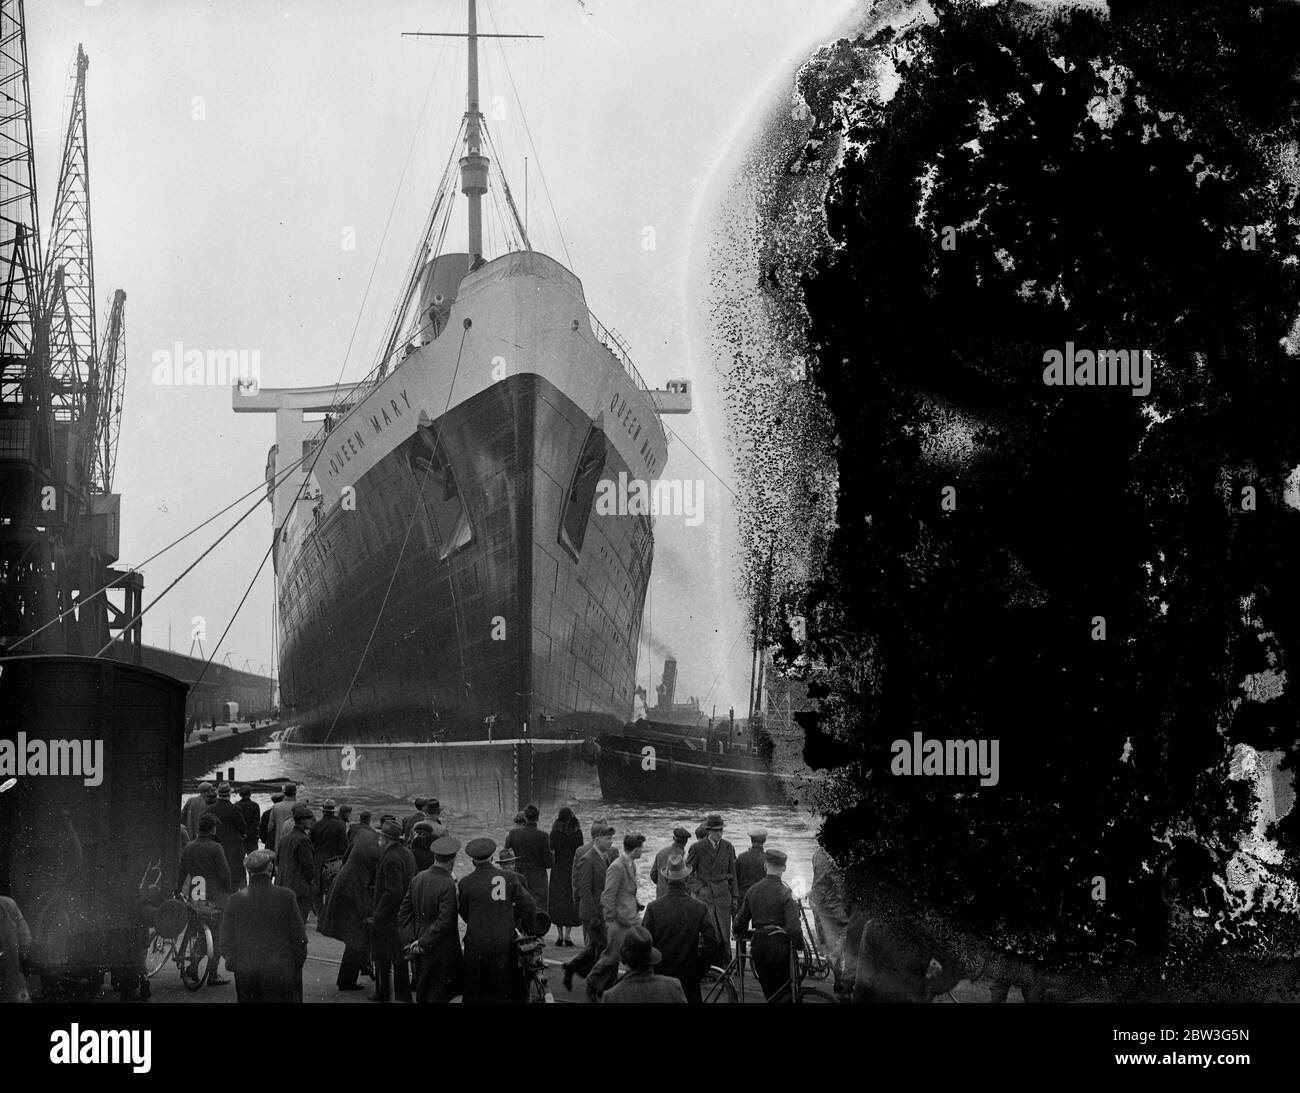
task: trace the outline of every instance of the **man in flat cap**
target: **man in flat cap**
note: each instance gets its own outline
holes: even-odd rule
[[[282,830],[277,840],[276,857],[277,884],[291,890],[297,899],[300,914],[305,924],[311,911],[314,874],[314,855],[308,831],[314,814],[307,805],[294,804],[291,812],[292,826]]]
[[[224,910],[232,885],[228,861],[216,834],[219,822],[215,816],[205,812],[198,820],[198,837],[187,845],[181,855],[178,868],[177,890],[186,894],[188,898],[206,901],[219,913]],[[206,983],[210,986],[223,986],[231,981],[218,975],[221,948],[218,942],[220,923],[220,918],[214,923],[214,951],[211,955],[209,976]]]
[[[656,885],[656,898],[662,898],[668,893],[668,882],[663,876],[663,870],[668,860],[674,855],[685,857],[690,834],[685,827],[676,827],[673,831],[673,841],[657,853],[651,868],[650,878]]]
[[[231,799],[231,787],[229,782],[221,781],[216,788],[216,800],[206,808],[206,814],[214,815],[218,819],[217,837],[226,855],[230,870],[232,883],[232,891],[239,890],[245,883],[243,861],[245,855],[244,840],[247,830],[242,816]]]
[[[302,1002],[302,970],[307,954],[307,938],[297,899],[289,888],[272,886],[275,856],[270,850],[256,850],[245,857],[243,865],[249,876],[248,887],[232,896],[223,915],[221,930],[221,949],[226,955],[227,967],[235,975],[237,1002]]]
[[[689,896],[686,883],[691,873],[680,851],[669,858],[660,875],[668,890],[666,894],[650,903],[644,913],[642,924],[663,956],[659,973],[679,980],[688,1003],[700,1003],[702,999],[700,989],[701,953],[714,954],[718,952],[718,939],[709,910],[703,903]],[[719,957],[711,956],[704,963],[715,962]]]
[[[743,935],[752,923],[753,931],[750,952],[767,1001],[790,986],[792,972],[791,947],[800,951],[804,946],[799,912],[791,891],[782,879],[788,856],[778,849],[766,849],[765,854],[765,877],[746,893],[736,920],[736,932]]]
[[[460,993],[463,974],[463,960],[458,927],[458,892],[451,873],[461,844],[455,838],[444,836],[431,843],[433,864],[415,875],[399,909],[398,919],[403,938],[414,955],[415,999],[421,1003],[448,1003]]]
[[[737,856],[736,868],[738,891],[742,898],[752,885],[763,879],[766,874],[764,856],[764,848],[767,838],[766,829],[756,828],[749,832],[751,847]]]
[[[661,963],[662,953],[655,946],[649,932],[640,925],[628,930],[621,943],[619,957],[630,969],[616,984],[605,991],[599,1000],[603,1003],[673,1003],[682,1004],[687,1001],[681,986],[675,978],[656,973],[656,966]]]
[[[381,825],[379,835],[380,857],[376,870],[372,919],[371,949],[375,965],[376,989],[375,1001],[411,1002],[409,971],[399,928],[399,911],[416,871],[415,858],[402,842],[403,835],[401,827],[393,818],[386,818]]]
[[[348,848],[346,825],[335,815],[336,805],[334,799],[326,799],[321,806],[323,816],[312,824],[309,833],[314,853],[314,876],[313,880],[314,906],[318,923],[323,908],[324,896],[327,886],[326,863],[333,862],[332,870],[328,876],[329,881],[333,879]]]
[[[690,846],[685,863],[692,868],[692,876],[688,883],[688,890],[709,907],[719,936],[720,947],[730,954],[732,921],[740,905],[740,895],[736,872],[736,855],[733,845],[722,837],[724,822],[720,815],[712,814],[705,820],[706,837]]]
[[[518,965],[516,945],[516,917],[528,924],[538,909],[519,875],[499,869],[490,861],[497,845],[491,838],[481,837],[470,841],[465,848],[474,865],[474,870],[459,882],[458,912],[467,925],[464,943],[464,984],[463,999],[464,1003],[523,1002],[526,997],[525,983]]]
[[[572,882],[574,901],[577,906],[583,930],[585,946],[582,952],[563,965],[563,981],[566,990],[572,991],[574,975],[586,978],[605,948],[607,940],[601,898],[604,891],[614,828],[603,820],[596,820],[591,827],[591,843],[577,854],[574,861]]]

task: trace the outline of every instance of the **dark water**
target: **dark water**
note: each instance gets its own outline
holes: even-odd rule
[[[623,833],[638,832],[647,836],[642,867],[639,871],[642,903],[654,897],[648,869],[655,853],[671,841],[673,827],[682,826],[693,832],[712,809],[699,805],[683,806],[606,802],[583,786],[582,794],[569,800],[586,836],[594,819],[603,818],[616,828],[616,846]],[[330,797],[339,805],[352,804],[354,822],[364,808],[372,812],[372,825],[377,826],[380,814],[390,811],[400,819],[414,810],[412,802],[330,781],[287,762],[274,742],[268,748],[247,752],[219,765],[223,775],[233,766],[236,781],[291,779],[299,783],[298,800],[316,807]],[[784,850],[789,856],[785,878],[798,894],[812,880],[812,861],[820,819],[812,813],[791,807],[758,806],[721,810],[727,828],[723,835],[741,852],[751,844],[746,832],[760,826],[768,831],[767,846]],[[498,819],[443,811],[449,832],[464,842],[485,834],[502,843],[507,830]],[[263,810],[271,805],[269,794],[254,793],[253,799]],[[469,870],[468,861],[463,854],[458,859],[455,873],[458,877]],[[548,830],[555,816],[543,814],[539,825]]]

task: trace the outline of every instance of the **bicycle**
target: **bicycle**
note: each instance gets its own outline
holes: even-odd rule
[[[701,979],[702,1002],[707,1003],[736,1003],[745,1001],[744,977],[746,936],[738,936],[736,952],[726,967],[711,966]],[[829,1002],[833,1003],[838,1001],[832,994],[818,988],[802,986],[801,982],[800,954],[792,946],[790,954],[790,979],[768,1002],[797,1004]],[[791,984],[799,984],[796,990],[791,991]],[[786,932],[774,927],[774,932]]]
[[[832,971],[831,962],[817,945],[816,932],[809,920],[807,910],[801,900],[795,899],[799,912],[804,942],[804,946],[800,956],[802,978],[810,978],[820,981],[827,979]]]
[[[216,916],[216,909],[206,900],[172,898],[160,906],[155,914],[146,954],[145,969],[147,977],[153,977],[171,958],[178,968],[182,982],[189,991],[197,991],[206,984],[212,971],[213,936],[209,924]]]

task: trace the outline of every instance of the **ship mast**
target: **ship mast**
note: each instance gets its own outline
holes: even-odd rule
[[[471,269],[481,260],[483,250],[481,201],[488,188],[488,158],[481,154],[481,128],[482,116],[479,110],[477,6],[476,0],[467,0],[468,12],[468,30],[467,39],[468,61],[467,122],[466,137],[467,153],[460,161],[462,189],[468,200],[468,248]]]
[[[483,38],[502,39],[542,39],[542,35],[480,34],[477,29],[477,0],[467,0],[468,33],[405,32],[402,37],[462,37],[467,39],[468,74],[466,124],[466,155],[460,159],[461,188],[468,201],[468,250],[471,269],[483,258],[482,198],[488,191],[489,159],[481,152],[483,120],[479,105],[478,68],[478,41]]]

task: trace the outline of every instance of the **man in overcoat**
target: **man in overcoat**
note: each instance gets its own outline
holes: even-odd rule
[[[717,934],[708,908],[700,901],[689,896],[686,883],[692,873],[679,852],[668,859],[659,876],[668,887],[666,894],[650,903],[644,912],[642,923],[662,957],[658,973],[679,980],[688,1003],[702,1002],[700,987],[701,953],[711,954],[717,951]]]
[[[463,960],[458,927],[458,892],[452,873],[460,842],[452,837],[442,837],[430,845],[435,859],[430,867],[416,874],[399,910],[398,918],[404,939],[413,945],[416,1002],[447,1003],[460,993],[463,974]]]
[[[731,929],[732,920],[739,909],[741,896],[738,887],[735,850],[731,843],[722,837],[724,823],[720,815],[712,814],[705,821],[706,838],[691,845],[685,863],[693,869],[687,890],[708,906],[719,937],[720,958],[724,951],[726,959],[719,960],[724,964],[730,959]]]
[[[231,877],[232,891],[242,888],[245,882],[243,861],[245,856],[244,844],[247,831],[243,817],[231,800],[231,786],[223,780],[217,788],[215,801],[206,807],[206,812],[218,819],[217,838],[226,855]]]
[[[416,873],[415,860],[409,849],[402,844],[401,826],[392,820],[386,820],[381,826],[379,836],[380,857],[376,871],[371,947],[376,971],[376,1001],[387,1002],[393,999],[399,1002],[411,1001],[409,971],[400,934],[398,916],[402,902]]]
[[[361,834],[350,847],[342,868],[331,889],[318,924],[318,931],[321,935],[343,941],[345,948],[337,978],[337,988],[342,991],[362,989],[358,979],[361,973],[371,974],[371,927],[374,880],[381,854],[378,833],[367,824],[353,826]]]
[[[518,966],[516,943],[516,917],[528,924],[536,913],[536,904],[518,875],[498,868],[489,860],[496,849],[495,841],[485,836],[470,841],[465,850],[474,863],[474,871],[459,881],[458,911],[467,926],[464,942],[464,984],[463,999],[464,1003],[523,1002],[526,996],[525,984]]]
[[[223,915],[221,930],[221,950],[226,953],[227,967],[235,975],[237,1002],[302,1002],[302,970],[307,954],[307,937],[296,899],[290,889],[271,885],[275,857],[269,850],[257,850],[246,856],[243,865],[249,876],[248,887],[232,896]]]
[[[313,880],[314,906],[318,920],[322,910],[325,885],[324,867],[326,862],[334,858],[342,858],[348,848],[346,824],[334,814],[336,806],[334,799],[327,799],[322,805],[322,817],[312,824],[309,834],[312,843],[314,856],[314,873]]]
[[[556,862],[550,847],[548,834],[538,828],[539,810],[536,805],[530,804],[524,808],[524,826],[513,828],[506,836],[505,846],[508,851],[512,851],[517,859],[514,870],[522,876],[538,908],[544,911],[548,910],[549,894],[548,871]]]
[[[210,986],[227,985],[231,980],[218,976],[218,969],[221,951],[220,941],[220,916],[224,909],[232,887],[229,865],[224,851],[216,836],[219,820],[214,816],[207,812],[198,819],[198,837],[185,846],[179,859],[177,890],[185,892],[189,898],[203,899],[217,911],[218,917],[212,924],[214,949],[210,959],[210,973],[206,983]],[[202,878],[202,885],[195,885],[196,878]]]
[[[608,857],[615,829],[603,820],[596,820],[591,827],[591,843],[575,856],[573,871],[573,892],[583,930],[585,943],[583,951],[563,965],[563,981],[566,990],[572,991],[574,976],[586,977],[604,950],[607,939],[601,902],[609,863]]]
[[[291,826],[281,830],[276,846],[276,868],[278,884],[291,890],[297,899],[301,917],[305,923],[311,910],[314,872],[314,855],[308,831],[313,815],[311,809],[305,805],[294,805],[291,815],[293,821]]]

